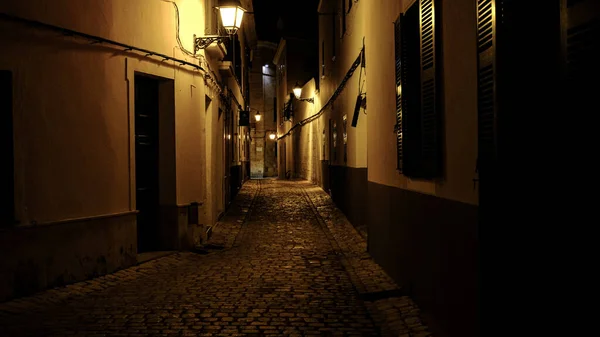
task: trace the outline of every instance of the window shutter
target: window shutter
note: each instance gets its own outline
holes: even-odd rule
[[[419,15],[420,11],[417,3],[409,7],[407,11],[403,14],[400,23],[400,37],[401,75],[401,121],[402,143],[402,172],[405,176],[416,177],[423,177],[421,166],[421,76],[420,58],[421,56],[420,43],[420,20]]]
[[[396,21],[394,25],[395,51],[395,65],[396,87],[396,123],[395,128],[397,139],[397,169],[402,173],[403,164],[402,123],[402,97],[401,93],[402,85],[402,60],[401,17],[401,15]]]
[[[477,39],[478,61],[478,162],[478,171],[494,165],[497,156],[496,147],[497,142],[496,131],[497,120],[496,87],[496,33],[496,0],[478,0]]]
[[[421,79],[421,157],[420,174],[425,178],[432,178],[440,176],[442,171],[441,144],[441,111],[439,101],[439,88],[440,84],[436,76],[439,71],[438,56],[438,39],[440,38],[437,33],[440,27],[440,22],[436,15],[436,1],[432,0],[420,0],[419,6],[420,14]]]

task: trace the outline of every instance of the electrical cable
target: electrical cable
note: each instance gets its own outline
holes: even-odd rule
[[[178,44],[179,49],[185,54],[191,57],[198,59],[197,55],[187,50],[183,45],[180,39],[180,19],[179,10],[177,5],[174,1],[170,0],[160,0],[164,2],[172,3],[175,9],[176,15],[176,40]]]
[[[102,43],[123,48],[123,52],[137,52],[142,56],[148,58],[154,57],[159,58],[161,62],[164,61],[169,60],[179,64],[179,66],[189,66],[199,71],[206,72],[206,71],[202,66],[193,63],[160,53],[141,48],[105,38],[88,34],[73,30],[37,21],[14,16],[0,12],[0,19],[18,22],[29,25],[34,27],[46,29],[59,32],[66,36],[77,36],[91,41],[91,44],[98,44]]]
[[[293,130],[298,127],[301,127],[315,120],[321,116],[329,106],[333,104],[334,102],[339,96],[345,87],[349,79],[353,76],[354,72],[361,64],[362,57],[365,50],[364,45],[363,48],[354,62],[348,71],[338,87],[333,94],[319,112],[305,119],[298,122],[284,134],[276,139],[280,140],[290,135]]]
[[[208,71],[206,71],[206,74],[211,81],[216,84],[219,92],[222,92],[222,86],[220,82],[216,78],[209,64],[206,60],[204,56],[200,54],[195,54],[185,48],[182,43],[180,37],[180,17],[179,10],[177,5],[174,1],[170,0],[160,0],[164,2],[172,3],[175,9],[176,25],[176,39],[179,49],[186,55],[198,60],[202,63],[204,63],[204,65]]]

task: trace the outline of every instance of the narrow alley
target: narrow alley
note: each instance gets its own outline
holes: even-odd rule
[[[285,181],[267,179],[247,181],[226,214],[217,225],[209,242],[202,250],[176,253],[88,281],[46,291],[36,295],[0,304],[0,336],[171,336],[192,335],[197,336],[294,335],[428,336],[429,332],[420,316],[418,308],[366,253],[366,239],[354,229],[322,189],[305,181]]]

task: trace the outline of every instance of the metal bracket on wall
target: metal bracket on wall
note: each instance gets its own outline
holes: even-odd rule
[[[226,36],[220,36],[216,35],[212,36],[212,35],[200,37],[196,37],[195,33],[194,35],[194,54],[196,54],[198,50],[204,49],[211,45],[212,43],[221,41],[225,38],[229,38]]]

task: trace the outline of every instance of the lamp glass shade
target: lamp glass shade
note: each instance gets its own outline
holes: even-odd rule
[[[296,98],[300,98],[302,92],[302,88],[298,86],[296,86],[295,88],[294,86],[293,92],[296,97]]]
[[[274,133],[271,133],[269,136],[270,139],[273,140],[277,137],[276,136]]]
[[[220,14],[223,26],[229,35],[234,35],[241,26],[242,21],[245,10],[242,7],[234,5],[224,5],[218,7]]]
[[[261,120],[261,116],[260,113],[257,113],[255,116],[255,118],[257,122]]]
[[[238,7],[236,12],[236,16],[235,27],[240,28],[242,23],[243,15],[244,17],[245,10],[240,7]]]

